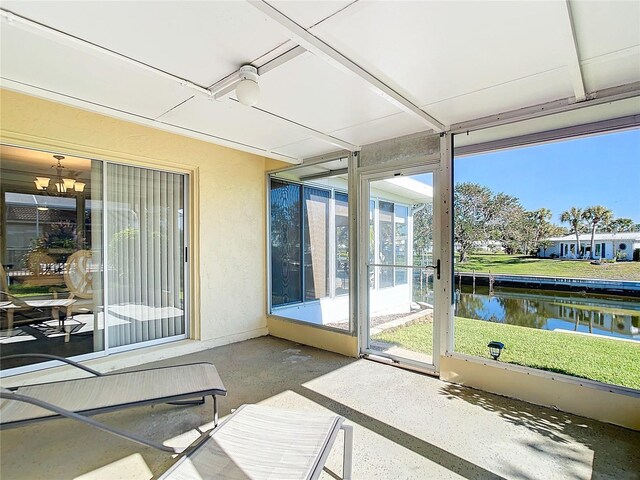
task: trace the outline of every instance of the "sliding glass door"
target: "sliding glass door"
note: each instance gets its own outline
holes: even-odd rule
[[[82,360],[123,350],[183,338],[187,334],[188,305],[185,216],[186,176],[178,174],[9,146],[0,145],[0,333],[0,374],[16,374],[36,368],[31,364],[47,362],[47,358],[15,356],[30,353],[43,353]]]
[[[183,175],[115,164],[106,164],[106,263],[107,344],[110,349],[186,335],[185,281],[184,180]]]

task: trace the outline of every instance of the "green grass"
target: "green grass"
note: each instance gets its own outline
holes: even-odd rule
[[[52,285],[48,285],[44,286],[40,285],[34,285],[14,284],[9,287],[9,293],[17,297],[49,296],[51,296],[51,291]]]
[[[455,352],[486,358],[489,358],[487,345],[491,340],[502,341],[505,346],[499,361],[590,379],[606,383],[640,389],[640,343],[635,343],[568,333],[562,333],[463,318],[455,318]],[[396,344],[413,351],[432,354],[432,322],[424,322],[385,331],[375,336],[374,339]]]
[[[496,254],[472,254],[465,263],[456,262],[456,271],[467,272],[475,271],[480,273],[539,275],[548,276],[607,279],[620,280],[640,280],[640,262],[626,262],[605,263],[598,265],[593,265],[584,260],[577,261],[573,260],[541,259],[516,255]]]

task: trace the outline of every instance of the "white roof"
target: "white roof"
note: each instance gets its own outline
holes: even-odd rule
[[[456,146],[534,132],[639,114],[640,49],[640,1],[613,1],[423,2],[282,1],[258,2],[189,2],[171,1],[117,2],[98,0],[87,2],[2,0],[0,86],[180,134],[296,163],[302,159],[441,127],[458,132],[471,130],[471,135],[459,135]],[[233,89],[217,101],[208,101],[206,89],[235,74],[244,63],[261,68],[259,102],[253,109],[237,103]],[[523,109],[540,110],[540,105],[592,105],[607,97],[601,93],[618,87],[631,92],[599,105],[534,119],[503,130],[467,128],[470,121],[512,117]]]
[[[593,236],[595,241],[615,241],[628,240],[640,242],[640,232],[620,232],[618,233],[597,233]],[[570,234],[565,236],[548,238],[549,241],[562,242],[562,241],[575,242],[575,234]],[[584,233],[579,235],[579,241],[591,241],[591,233]]]

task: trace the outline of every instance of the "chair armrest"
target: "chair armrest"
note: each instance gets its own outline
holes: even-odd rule
[[[9,391],[5,389],[0,389],[0,398],[4,399],[24,402],[46,409],[64,417],[76,420],[112,434],[139,444],[152,447],[162,451],[168,452],[173,454],[182,452],[182,449],[178,449],[159,444],[130,433],[112,427],[85,416],[62,408],[36,398]]]
[[[0,362],[8,359],[23,358],[44,358],[59,361],[70,365],[92,374],[96,376],[104,376],[104,374],[79,363],[66,358],[54,355],[49,354],[35,353],[27,353],[23,354],[17,354],[0,357]]]

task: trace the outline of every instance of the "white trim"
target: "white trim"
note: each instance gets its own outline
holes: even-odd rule
[[[572,12],[569,0],[564,0],[563,4],[561,8],[564,19],[567,25],[566,39],[567,47],[567,65],[576,101],[581,102],[587,98],[580,62],[579,50]]]
[[[116,347],[108,347],[108,355],[149,347],[169,343],[175,342],[176,341],[188,339],[187,334],[182,334],[169,337],[165,337],[147,341],[124,345]]]
[[[443,132],[446,128],[443,124],[420,108],[416,103],[403,96],[382,82],[348,58],[328,45],[317,37],[272,6],[264,1],[248,0],[250,4],[284,28],[292,40],[310,52],[338,69],[355,75],[364,81],[368,87],[380,96],[402,110],[417,118],[423,123],[437,132]]]

